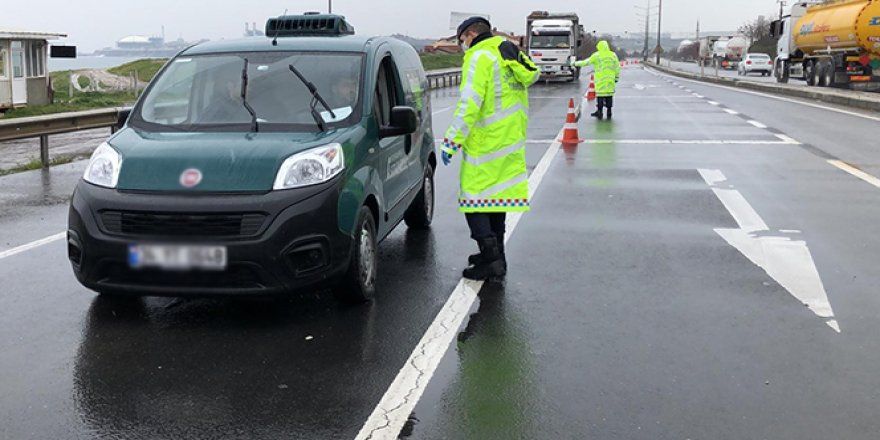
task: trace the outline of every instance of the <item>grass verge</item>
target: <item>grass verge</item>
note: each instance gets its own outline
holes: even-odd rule
[[[41,169],[42,167],[42,162],[38,159],[34,159],[29,162],[6,170],[0,169],[0,176]],[[90,156],[84,155],[60,155],[50,159],[50,167],[53,166],[68,164],[81,159],[86,159]]]
[[[421,54],[421,59],[425,70],[434,70],[461,67],[463,62],[463,54],[456,54],[434,53],[432,54]]]

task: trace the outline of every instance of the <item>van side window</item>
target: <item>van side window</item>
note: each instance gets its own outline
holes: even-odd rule
[[[382,126],[386,126],[390,125],[390,119],[391,109],[395,106],[400,105],[400,85],[395,65],[390,57],[386,57],[382,62],[377,77],[377,85],[375,93],[374,105],[374,109],[378,123]]]

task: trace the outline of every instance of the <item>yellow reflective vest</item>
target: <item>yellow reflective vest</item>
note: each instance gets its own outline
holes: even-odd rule
[[[529,211],[528,175],[525,157],[526,135],[528,120],[528,88],[538,80],[540,73],[532,61],[514,45],[501,37],[490,37],[478,42],[465,52],[460,98],[453,116],[453,121],[444,138],[441,149],[452,156],[461,151],[463,157],[460,176],[459,208],[463,213]]]
[[[597,45],[597,51],[591,55],[588,59],[576,62],[575,66],[580,67],[584,67],[591,64],[594,68],[596,93],[598,97],[610,97],[614,95],[616,91],[616,84],[619,79],[620,73],[620,62],[618,57],[610,48],[609,44],[605,41],[599,41]]]

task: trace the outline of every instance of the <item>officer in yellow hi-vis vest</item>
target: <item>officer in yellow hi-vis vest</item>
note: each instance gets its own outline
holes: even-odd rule
[[[493,36],[490,22],[483,17],[470,17],[459,26],[457,36],[465,51],[460,98],[442,146],[442,160],[447,166],[455,153],[462,152],[459,203],[460,211],[465,213],[472,237],[478,244],[480,252],[469,257],[469,267],[464,270],[464,276],[469,279],[482,280],[506,275],[507,267],[504,245],[506,212],[529,211],[528,176],[525,157],[526,135],[528,120],[528,88],[539,79],[540,73],[535,65],[517,46],[503,38]]]
[[[594,68],[596,84],[596,93],[598,98],[597,107],[597,111],[591,114],[591,116],[603,120],[603,108],[607,108],[607,118],[612,119],[613,98],[620,75],[620,62],[618,57],[610,48],[608,41],[600,40],[597,45],[597,51],[591,55],[588,59],[579,61],[574,61],[570,64],[574,67],[584,67],[591,64]]]

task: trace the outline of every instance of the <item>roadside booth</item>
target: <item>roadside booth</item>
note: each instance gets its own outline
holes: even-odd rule
[[[50,100],[49,79],[47,63],[49,55],[49,46],[48,41],[66,37],[65,34],[41,32],[22,31],[0,28],[0,110],[31,105],[41,105],[48,104]]]

